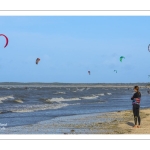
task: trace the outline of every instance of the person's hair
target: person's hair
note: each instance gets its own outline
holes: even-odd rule
[[[134,86],[134,90],[135,88],[139,94],[140,93],[139,88],[138,86]]]

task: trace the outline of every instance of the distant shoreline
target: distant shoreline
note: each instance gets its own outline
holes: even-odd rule
[[[0,87],[15,87],[13,86],[18,87],[18,86],[21,87],[86,87],[84,88],[89,87],[113,87],[120,88],[122,87],[127,88],[131,88],[136,85],[137,85],[143,88],[144,87],[149,87],[150,85],[149,83],[57,83],[59,82],[50,83],[34,82],[25,82],[27,83],[19,82],[0,82]]]

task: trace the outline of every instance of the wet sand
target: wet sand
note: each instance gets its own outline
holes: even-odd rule
[[[3,134],[150,134],[150,128],[149,124],[150,120],[150,109],[142,109],[140,110],[141,122],[141,128],[133,128],[134,123],[133,120],[133,115],[132,110],[104,113],[91,114],[81,115],[68,116],[64,117],[60,117],[50,120],[40,122],[36,124],[12,127],[7,128],[5,124],[4,127],[1,123],[0,127],[1,125],[0,133]]]

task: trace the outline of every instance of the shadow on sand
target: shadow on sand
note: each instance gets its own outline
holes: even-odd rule
[[[130,122],[128,122],[126,123],[130,126],[134,126],[134,123]]]

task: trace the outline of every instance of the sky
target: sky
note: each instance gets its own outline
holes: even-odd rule
[[[0,34],[5,34],[9,40],[8,46],[4,49],[5,42],[6,42],[4,37],[0,35],[0,82],[51,82],[74,83],[127,83],[150,82],[150,77],[147,76],[150,75],[150,53],[148,50],[148,46],[150,43],[150,16],[0,16]],[[36,66],[35,62],[36,58],[40,58],[40,62]],[[120,63],[120,56],[126,57]],[[89,76],[88,71],[92,71]],[[113,71],[117,69],[117,73]]]

